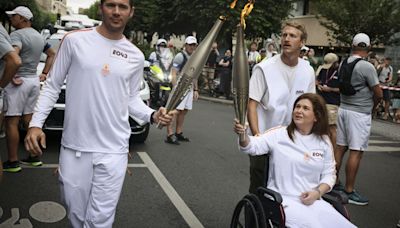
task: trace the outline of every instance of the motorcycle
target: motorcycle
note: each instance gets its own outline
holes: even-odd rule
[[[169,95],[172,89],[172,76],[170,70],[162,70],[159,66],[155,64],[151,65],[149,63],[149,66],[145,68],[145,78],[148,83],[150,90],[150,107],[157,109],[166,105]]]

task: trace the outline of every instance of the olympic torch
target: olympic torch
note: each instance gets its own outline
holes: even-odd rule
[[[242,25],[238,25],[237,29],[236,46],[234,57],[232,73],[233,77],[233,93],[235,113],[236,117],[244,127],[246,121],[246,117],[247,109],[249,94],[249,67],[245,50],[244,35],[244,29]],[[244,141],[245,134],[240,134],[240,139]]]
[[[244,34],[245,22],[245,17],[249,15],[253,8],[255,0],[249,0],[243,9],[241,13],[241,19],[240,23],[237,27],[236,40],[236,46],[233,63],[233,68],[232,72],[233,80],[233,93],[235,113],[236,117],[243,126],[245,126],[247,109],[249,96],[249,67],[245,50]],[[245,133],[240,135],[240,140],[245,141]]]
[[[222,16],[220,16],[215,23],[204,39],[199,45],[195,51],[188,60],[184,67],[181,71],[177,77],[178,78],[177,82],[172,91],[167,102],[166,107],[167,113],[175,109],[185,97],[189,92],[194,79],[197,79],[201,72],[206,62],[210,52],[212,44],[215,40],[226,18]],[[158,128],[162,128],[160,124]]]

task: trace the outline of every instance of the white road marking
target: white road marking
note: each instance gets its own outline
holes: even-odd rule
[[[43,201],[36,203],[30,207],[29,212],[30,216],[36,220],[43,223],[55,223],[62,220],[66,215],[66,211],[64,207],[58,203],[50,201]]]
[[[202,228],[204,227],[198,219],[193,213],[176,191],[173,187],[161,172],[151,159],[146,152],[136,152],[147,166],[154,177],[159,184],[182,216],[188,225],[193,228]]]
[[[168,197],[177,209],[184,219],[189,226],[193,228],[204,228],[204,227],[188,206],[186,204],[173,187],[161,172],[151,159],[146,152],[137,152],[137,153],[145,164],[135,163],[128,164],[128,168],[148,168],[158,183],[162,188]],[[39,169],[54,168],[58,168],[59,164],[44,164],[41,166],[36,167],[27,165],[21,165],[24,169],[27,168]]]
[[[20,215],[19,208],[11,208],[11,217],[4,221],[0,224],[0,228],[33,228],[33,226],[28,218],[24,218],[20,219]]]

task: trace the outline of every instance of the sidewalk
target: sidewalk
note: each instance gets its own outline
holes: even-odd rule
[[[233,105],[233,100],[227,100],[223,98],[217,98],[206,96],[208,95],[201,94],[199,97],[199,99],[204,100],[210,101],[212,102],[225,104],[229,105]]]
[[[391,138],[392,140],[396,140],[400,141],[400,124],[397,124],[390,121],[388,121],[377,119],[373,119],[372,124],[371,133],[377,134],[380,135]],[[210,97],[206,95],[202,94],[203,95],[200,95],[199,99],[229,105],[233,105],[233,101],[231,100],[227,100],[222,98],[218,98]]]
[[[397,124],[390,121],[388,121],[377,119],[373,119],[372,124],[371,133],[373,133],[385,136],[386,137],[388,137],[394,140],[400,141],[400,124]]]

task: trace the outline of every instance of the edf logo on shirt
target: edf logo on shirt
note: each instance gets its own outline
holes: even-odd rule
[[[127,54],[124,52],[113,48],[112,50],[111,48],[111,56],[114,57],[120,58],[125,60],[128,59],[128,54]]]

